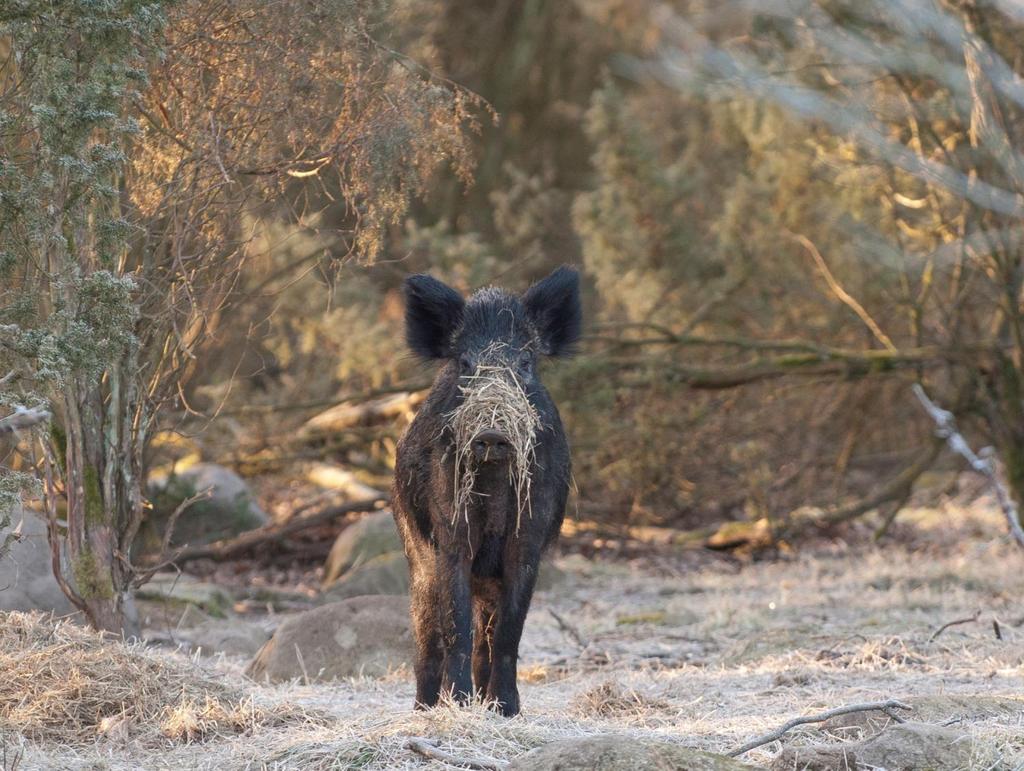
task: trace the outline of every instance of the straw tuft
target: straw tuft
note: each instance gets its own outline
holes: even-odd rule
[[[164,741],[193,742],[220,736],[240,734],[293,717],[287,708],[267,713],[242,692],[213,681],[200,666],[172,654],[150,650],[140,644],[128,644],[74,624],[37,613],[0,612],[0,729],[12,730],[32,740],[73,744],[92,743],[99,737],[141,739],[144,743]]]
[[[509,476],[516,495],[517,511],[516,529],[518,533],[523,513],[531,517],[530,498],[532,470],[536,461],[536,442],[542,423],[538,412],[529,400],[517,373],[503,362],[502,353],[509,345],[498,340],[482,352],[478,366],[473,376],[464,376],[459,386],[463,401],[449,416],[455,439],[455,464],[453,524],[461,514],[468,523],[468,509],[474,495],[475,467],[472,458],[472,442],[484,430],[498,430],[507,436],[510,443]]]

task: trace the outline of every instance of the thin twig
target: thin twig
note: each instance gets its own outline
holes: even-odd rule
[[[148,568],[143,570],[132,564],[126,555],[118,551],[117,555],[133,575],[132,586],[140,587],[149,582],[156,573],[171,565],[175,565],[181,553],[186,549],[185,545],[173,551],[170,546],[177,520],[185,510],[198,501],[208,499],[212,496],[212,486],[181,501],[169,517],[162,540],[161,550],[154,563],[150,564]]]
[[[1020,547],[1024,547],[1024,529],[1021,525],[1017,506],[1010,494],[996,473],[994,465],[988,457],[983,457],[973,451],[957,429],[954,414],[939,407],[929,398],[920,384],[914,383],[912,388],[916,396],[936,425],[935,434],[944,440],[953,451],[966,459],[972,469],[984,475],[995,492],[1000,507],[1008,523],[1011,534]]]
[[[979,609],[970,617],[955,620],[948,622],[937,629],[929,638],[928,642],[932,642],[938,638],[944,631],[953,626],[961,625],[978,621],[981,612]]]
[[[425,739],[416,737],[410,737],[405,744],[406,748],[428,759],[435,760],[455,766],[482,771],[505,771],[508,767],[508,763],[502,761],[477,758],[461,758],[440,749]]]
[[[862,321],[868,328],[877,340],[888,350],[895,353],[897,349],[890,338],[884,333],[879,325],[861,304],[845,290],[832,273],[824,259],[812,241],[802,234],[790,233],[790,237],[802,245],[811,256],[830,289],[840,301],[847,305]]]
[[[588,645],[580,633],[574,626],[570,624],[560,615],[553,609],[549,607],[548,611],[555,620],[560,628],[569,635],[578,646],[582,649],[586,649]]]
[[[912,710],[911,706],[897,700],[891,699],[883,701],[855,704],[836,708],[812,715],[793,718],[775,730],[758,737],[727,753],[731,757],[735,757],[755,748],[779,739],[783,734],[795,727],[803,724],[823,722],[834,717],[851,713],[871,711],[881,711],[897,722],[905,722],[902,718],[895,714],[894,709]]]
[[[212,496],[213,488],[209,487],[181,501],[174,510],[168,519],[161,545],[161,557],[166,556],[170,551],[170,545],[177,522],[180,516],[190,507],[198,501],[208,499]]]

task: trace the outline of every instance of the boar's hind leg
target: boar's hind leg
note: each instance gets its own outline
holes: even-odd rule
[[[472,668],[475,693],[482,698],[485,698],[491,671],[492,645],[497,606],[500,598],[500,585],[496,579],[473,579],[474,626],[473,637],[473,657]]]
[[[437,578],[433,569],[422,561],[412,564],[410,594],[411,617],[416,646],[414,666],[416,681],[416,709],[423,709],[435,706],[438,702],[441,685],[443,653],[441,639]]]
[[[470,589],[470,561],[455,553],[440,556],[440,561],[443,566],[439,580],[442,641],[445,657],[443,687],[458,703],[466,703],[471,698],[472,688],[471,670],[472,632],[472,601]]]
[[[520,707],[517,685],[517,668],[518,650],[528,609],[534,588],[540,551],[535,554],[508,555],[506,559],[500,603],[493,637],[491,671],[487,691],[487,698],[494,701],[500,714],[510,716],[518,714]]]

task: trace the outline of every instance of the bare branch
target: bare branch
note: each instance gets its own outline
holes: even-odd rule
[[[752,361],[744,365],[713,368],[668,365],[667,372],[669,378],[695,389],[708,390],[728,389],[759,382],[793,376],[813,377],[826,376],[852,379],[891,372],[903,369],[940,364],[947,360],[940,352],[917,349],[893,352],[877,349],[857,352],[833,350],[826,354],[794,354]],[[650,378],[640,378],[635,385],[650,386]],[[636,360],[629,360],[624,366],[635,368]]]
[[[1010,531],[1015,541],[1024,549],[1024,529],[1021,525],[1017,506],[1009,492],[996,473],[994,466],[988,457],[981,457],[972,450],[962,435],[957,431],[954,414],[939,407],[929,398],[920,384],[915,383],[912,387],[915,395],[936,425],[936,435],[945,441],[952,450],[963,457],[974,470],[985,476],[996,495],[1000,507],[1008,523]]]
[[[803,724],[823,722],[834,717],[851,713],[871,711],[881,711],[897,722],[905,722],[893,710],[897,709],[912,710],[911,706],[893,699],[889,700],[849,705],[836,708],[812,715],[793,718],[775,730],[760,736],[727,753],[731,758],[743,754],[750,750],[776,740],[793,728]]]
[[[833,274],[814,243],[804,235],[793,233],[789,236],[800,243],[811,256],[830,289],[837,298],[855,312],[876,338],[887,350],[893,352],[897,350],[891,339],[883,332],[881,328],[860,302],[847,292],[838,281]]]
[[[212,488],[207,488],[181,501],[169,517],[162,540],[160,555],[156,558],[158,561],[142,572],[128,560],[126,555],[119,552],[118,555],[133,575],[132,586],[140,587],[149,581],[155,573],[167,566],[174,563],[181,551],[171,551],[170,545],[175,527],[181,514],[198,501],[210,498],[212,494]]]
[[[853,504],[830,511],[818,522],[825,525],[835,525],[852,520],[884,504],[894,501],[904,501],[913,490],[913,485],[921,475],[931,467],[937,457],[942,446],[942,442],[936,441],[912,463],[891,479],[874,494]],[[895,511],[898,512],[902,505],[898,504]]]
[[[982,180],[976,173],[967,173],[929,157],[920,157],[911,149],[892,139],[869,112],[859,105],[845,103],[816,92],[802,84],[769,75],[750,57],[715,46],[680,16],[671,16],[663,21],[675,38],[677,46],[664,52],[659,64],[637,63],[633,69],[642,74],[651,73],[670,86],[687,91],[696,82],[709,75],[719,84],[734,90],[771,100],[799,117],[823,121],[835,132],[849,135],[879,158],[927,182],[944,188],[984,209],[1012,216],[1020,216],[1024,206],[1016,192]]]
[[[745,285],[751,274],[751,270],[747,267],[703,302],[687,319],[681,334],[686,336],[706,320],[711,313],[728,301]]]
[[[343,404],[362,402],[379,397],[404,392],[413,392],[426,391],[432,383],[424,382],[403,383],[339,397],[307,401],[297,401],[275,404],[246,404],[235,408],[218,410],[216,415],[199,415],[199,417],[210,419],[233,416],[256,414],[269,414],[273,413],[337,407]],[[173,417],[183,417],[190,413],[169,413]]]
[[[16,431],[32,427],[50,419],[51,413],[45,410],[34,408],[28,408],[21,406],[15,407],[15,412],[0,420],[0,433]]]
[[[166,554],[168,552],[174,529],[181,514],[198,501],[208,499],[212,496],[212,487],[198,492],[180,502],[169,517],[162,542],[162,552]]]

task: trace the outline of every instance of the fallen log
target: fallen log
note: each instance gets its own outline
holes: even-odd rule
[[[311,513],[295,517],[281,523],[275,523],[251,530],[229,539],[225,539],[206,545],[179,548],[167,561],[168,564],[178,564],[204,558],[223,560],[239,557],[257,547],[286,537],[310,528],[329,523],[338,518],[351,513],[374,511],[387,505],[389,498],[382,496],[328,507]]]
[[[316,463],[306,471],[306,478],[321,487],[340,492],[350,497],[365,499],[379,498],[384,497],[384,493],[359,480],[353,472],[337,464],[327,463]]]
[[[346,402],[335,406],[310,418],[301,428],[299,437],[307,437],[331,433],[345,429],[392,420],[399,417],[410,418],[426,395],[426,391],[405,391],[356,404]]]

